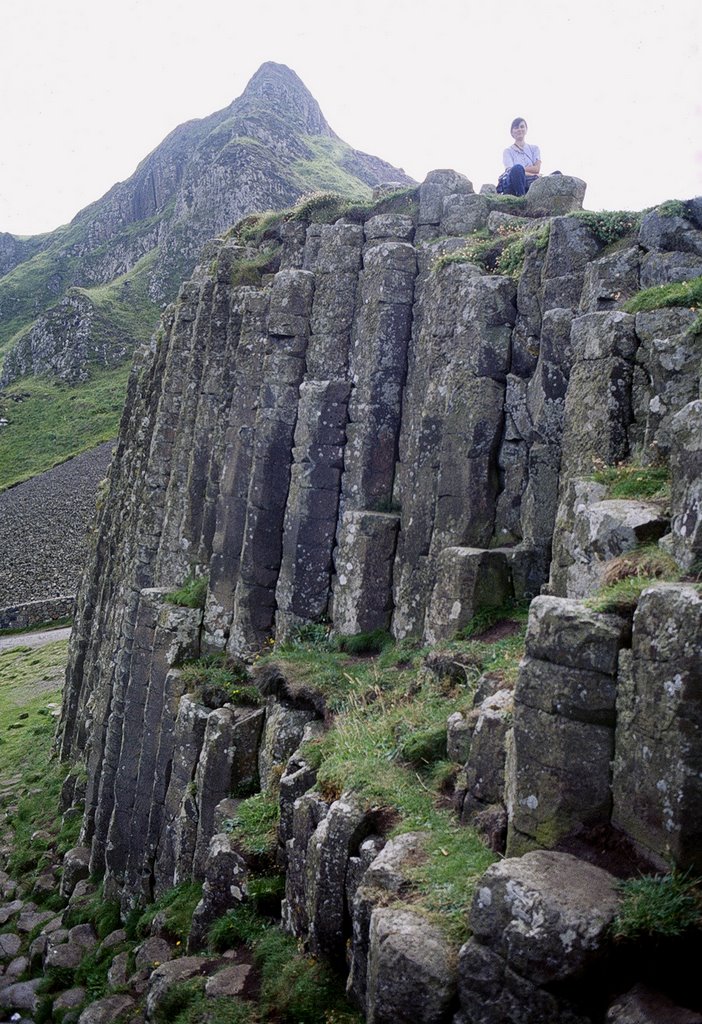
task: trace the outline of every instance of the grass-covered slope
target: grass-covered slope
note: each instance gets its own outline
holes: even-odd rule
[[[0,418],[8,419],[8,424],[0,429],[0,490],[29,478],[117,436],[130,368],[126,364],[111,370],[96,371],[88,384],[73,387],[52,379],[31,378],[11,384],[0,396]]]

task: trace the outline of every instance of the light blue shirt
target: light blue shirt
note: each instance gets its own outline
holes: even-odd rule
[[[509,169],[513,166],[519,164],[525,167],[536,164],[541,159],[539,147],[525,143],[522,151],[514,144],[503,151],[503,163],[505,168]]]

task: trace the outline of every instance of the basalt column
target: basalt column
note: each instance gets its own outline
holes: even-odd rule
[[[447,547],[487,548],[493,533],[499,484],[497,460],[504,419],[505,378],[509,367],[511,331],[515,316],[515,286],[511,279],[482,277],[472,265],[454,264],[435,270],[423,289],[421,327],[413,341],[403,417],[398,494],[403,514],[395,573],[395,612],[392,629],[397,637],[420,635],[437,624],[425,623],[440,554]]]
[[[365,251],[359,289],[359,309],[354,326],[350,365],[352,383],[342,485],[341,518],[335,557],[334,626],[339,632],[351,634],[390,626],[392,571],[399,517],[391,512],[408,345],[411,332],[414,283],[417,269],[415,248],[406,241],[381,241],[371,238]]]
[[[309,321],[314,290],[314,274],[301,270],[285,270],[276,275],[271,290],[268,323],[268,338],[263,367],[253,434],[253,449],[238,579],[234,595],[234,609],[228,650],[243,651],[258,647],[272,633],[275,611],[275,591],[281,563],[283,523],[290,481],[293,443],[297,418],[299,391],[305,371],[305,356],[309,335]]]
[[[359,224],[322,225],[320,236],[312,232],[306,252],[306,265],[314,265],[315,287],[310,324],[312,331],[307,352],[307,373],[301,389],[294,443],[290,488],[285,515],[282,563],[276,591],[277,610],[276,629],[278,635],[283,635],[298,622],[322,620],[327,614],[331,588],[332,554],[336,531],[351,382],[348,378],[349,343],[354,316],[364,230]]]

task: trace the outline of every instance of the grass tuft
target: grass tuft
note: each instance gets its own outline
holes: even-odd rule
[[[625,312],[634,313],[670,307],[685,307],[691,310],[699,310],[702,306],[702,275],[686,281],[676,282],[656,286],[640,291],[623,305]]]
[[[693,929],[702,928],[702,893],[700,880],[674,870],[669,874],[643,877],[622,882],[619,886],[622,899],[619,911],[613,923],[613,932],[616,938],[631,941],[646,938],[673,938]]]
[[[670,500],[670,475],[668,467],[642,465],[635,463],[620,463],[614,466],[600,465],[593,474],[592,479],[607,487],[606,498],[609,499]]]
[[[181,587],[165,595],[165,600],[172,604],[184,607],[197,608],[204,608],[207,593],[208,581],[206,577],[198,577],[191,573],[181,586]]]

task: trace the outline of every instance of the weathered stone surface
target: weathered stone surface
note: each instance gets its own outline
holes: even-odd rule
[[[286,853],[287,869],[285,879],[285,899],[282,904],[281,915],[285,928],[292,934],[299,937],[307,934],[309,923],[306,889],[308,877],[307,868],[307,851],[311,838],[321,821],[329,811],[329,804],[317,793],[310,791],[295,800],[293,807],[292,838],[286,841]]]
[[[256,777],[259,754],[259,741],[263,725],[264,714],[262,709],[231,708],[225,707],[211,712],[208,718],[202,749],[195,777],[198,811],[197,839],[193,868],[196,877],[203,877],[210,840],[214,832],[214,811],[220,800],[229,795],[233,787],[238,785],[246,789],[251,786]]]
[[[645,591],[639,602],[634,620],[633,647],[620,672],[613,788],[614,798],[613,821],[645,849],[682,867],[698,871],[702,862],[702,765],[701,758],[702,716],[702,598],[693,585],[660,584]]]
[[[441,931],[420,915],[409,911],[389,908],[374,909],[371,919],[366,1020],[371,1024],[394,1024],[399,1021],[420,1024],[439,1024],[446,1019],[456,992],[455,955]]]
[[[32,1015],[36,1009],[38,1004],[37,989],[41,982],[40,978],[29,981],[13,983],[4,989],[0,988],[0,1007],[10,1011],[26,1011]]]
[[[210,998],[219,998],[223,997],[234,998],[241,995],[252,969],[249,964],[238,964],[220,970],[206,981],[205,994]]]
[[[419,189],[419,225],[439,225],[442,216],[444,199],[448,196],[457,194],[468,195],[474,192],[473,185],[466,176],[451,170],[432,170],[427,176]]]
[[[579,310],[583,313],[618,308],[639,290],[639,263],[640,257],[638,248],[624,249],[590,263],[586,269]]]
[[[424,842],[425,838],[422,833],[405,833],[389,841],[367,869],[355,894],[352,907],[351,963],[346,990],[360,1008],[366,1009],[371,917],[375,908],[385,906],[410,886],[408,870],[425,859]]]
[[[316,771],[304,758],[300,752],[296,751],[289,760],[280,781],[280,819],[278,833],[279,842],[283,852],[288,841],[293,838],[293,826],[294,804],[297,799],[312,788],[316,780]]]
[[[668,531],[670,520],[663,512],[660,505],[642,501],[613,499],[587,504],[581,504],[576,511],[572,531],[569,538],[569,548],[572,561],[567,570],[566,581],[566,597],[585,598],[597,592],[602,585],[607,562],[644,544],[655,542]]]
[[[470,914],[470,922],[475,940],[499,954],[511,969],[538,985],[551,984],[577,975],[607,952],[610,939],[607,933],[618,907],[617,881],[610,873],[569,855],[547,851],[535,851],[515,859],[507,859],[492,865],[478,883]]]
[[[165,798],[161,832],[154,871],[157,895],[172,885],[176,866],[176,846],[181,860],[180,873],[182,877],[191,869],[195,838],[193,834],[193,847],[186,853],[187,842],[177,823],[185,824],[187,817],[180,818],[181,807],[187,795],[188,787],[192,784],[205,732],[209,711],[190,695],[186,694],[180,700],[174,728],[174,749],[171,776]]]
[[[636,332],[641,342],[636,357],[632,391],[634,420],[629,432],[632,446],[637,458],[645,463],[658,461],[670,456],[672,443],[672,420],[686,405],[699,398],[699,353],[694,337],[690,332],[695,316],[695,311],[677,308],[657,310],[636,314]]]
[[[443,201],[441,221],[438,229],[439,234],[451,236],[455,235],[464,236],[486,227],[489,209],[487,200],[483,196],[457,193],[446,196]]]
[[[67,898],[72,894],[78,882],[89,877],[90,850],[86,847],[75,847],[65,854],[63,862],[63,872],[60,891],[62,897]]]
[[[687,252],[702,256],[702,233],[697,225],[685,216],[679,214],[654,210],[644,215],[639,232],[639,242],[645,249],[660,252]]]
[[[16,899],[0,907],[0,926],[4,926],[10,919],[21,911],[24,907],[24,903],[21,899]]]
[[[56,968],[72,970],[78,967],[82,960],[85,954],[85,949],[80,945],[67,941],[55,944],[50,941],[48,946],[44,963],[45,968]]]
[[[541,596],[532,602],[527,632],[526,657],[521,666],[515,693],[513,756],[509,784],[508,806],[512,831],[508,839],[508,853],[516,851],[526,835],[535,844],[550,848],[562,837],[588,824],[608,822],[611,807],[610,764],[614,749],[614,726],[615,679],[620,649],[627,636],[628,624],[615,616],[595,615],[578,602]]]
[[[76,1009],[84,1003],[86,998],[86,990],[82,987],[74,987],[61,993],[53,1000],[52,1011],[57,1012]]]
[[[460,712],[454,712],[447,718],[447,756],[448,760],[458,764],[465,764],[468,758],[475,723],[464,714]]]
[[[7,961],[17,955],[21,946],[21,940],[20,936],[14,933],[0,934],[0,960]]]
[[[142,943],[135,951],[135,964],[137,971],[147,967],[151,971],[162,963],[170,961],[174,954],[171,945],[163,938],[156,936],[151,936]]]
[[[652,251],[645,254],[641,260],[640,284],[643,289],[663,284],[683,281],[702,275],[702,256],[693,253],[675,252],[661,253]]]
[[[163,999],[174,985],[200,975],[204,973],[208,963],[206,959],[195,956],[186,956],[168,962],[158,967],[150,976],[146,1001],[146,1014],[148,1019],[153,1019]]]
[[[639,983],[613,1003],[607,1013],[606,1024],[674,1024],[702,1024],[702,1014],[674,1004],[671,1000],[661,993],[648,988],[645,984]]]
[[[567,999],[555,996],[534,984],[506,966],[505,961],[493,951],[470,939],[460,950],[458,962],[458,987],[462,1011],[454,1017],[453,1024],[472,1024],[476,1021],[486,1024],[503,1024],[506,1020],[535,1024],[547,1021],[551,1024],[591,1024],[592,1017],[583,1017]]]
[[[345,946],[344,922],[349,917],[345,902],[346,874],[349,857],[357,852],[359,846],[370,830],[368,807],[351,794],[343,794],[338,800],[334,801],[312,835],[306,851],[306,883],[305,890],[309,928],[309,946],[313,953],[337,962],[342,960]]]
[[[382,512],[348,511],[342,518],[335,558],[336,577],[334,583],[334,621],[339,633],[348,635],[388,628],[392,611],[392,573],[400,521],[397,515]]]
[[[529,216],[560,216],[582,208],[582,204],[587,186],[585,182],[578,178],[565,175],[549,175],[538,178],[530,187],[526,199],[526,208]]]
[[[277,767],[285,765],[302,741],[305,728],[315,717],[314,712],[302,709],[295,709],[279,703],[269,703],[266,709],[265,723],[258,752],[258,771],[261,788],[265,789],[269,783],[272,771]]]
[[[326,615],[331,591],[332,553],[336,532],[345,436],[345,425],[351,386],[348,381],[305,381],[301,386],[293,453],[294,458],[284,520],[282,561],[276,588],[276,628],[278,635],[283,636],[295,625],[307,621],[318,621]]]
[[[505,742],[507,733],[512,724],[513,694],[508,690],[500,690],[479,704],[468,758],[464,768],[466,793],[461,808],[461,821],[467,824],[477,812],[489,805],[502,803],[504,799],[504,782],[506,751]]]
[[[205,944],[208,930],[213,921],[229,910],[238,907],[245,901],[247,894],[246,885],[247,869],[245,863],[232,847],[231,837],[225,834],[216,834],[210,841],[207,861],[205,867],[202,898],[194,910],[188,942],[188,952],[196,950]]]
[[[111,1024],[122,1016],[128,1010],[136,1004],[131,996],[124,994],[108,996],[90,1003],[83,1011],[78,1019],[78,1024]]]
[[[686,571],[699,566],[702,555],[702,399],[689,404],[675,416],[671,424],[673,443],[670,462],[673,515],[670,549],[676,560]]]
[[[427,613],[425,627],[425,637],[431,644],[441,639],[450,639],[470,622],[481,607],[497,607],[506,603],[512,594],[511,578],[505,552],[465,547],[445,547],[438,556],[436,570],[436,582]]]
[[[627,634],[628,625],[621,617],[592,612],[582,602],[554,597],[543,596],[534,599],[530,606],[526,640],[526,653],[534,657],[555,664],[612,675],[616,672],[618,653]]]

